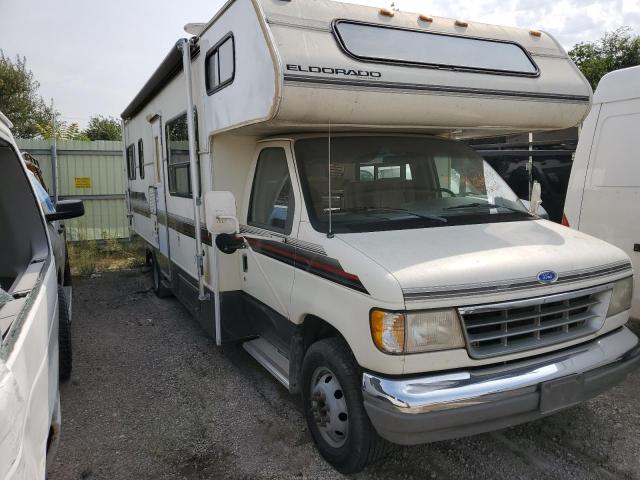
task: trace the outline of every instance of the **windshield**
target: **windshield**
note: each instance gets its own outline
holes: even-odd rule
[[[340,233],[406,229],[522,220],[533,218],[514,193],[494,170],[475,152],[462,143],[437,138],[386,136],[356,136],[330,138],[320,137],[297,140],[295,144],[296,159],[310,219],[315,229],[322,232]]]

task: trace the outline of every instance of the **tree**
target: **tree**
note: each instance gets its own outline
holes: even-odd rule
[[[119,121],[112,117],[104,117],[101,115],[97,115],[90,118],[88,126],[83,133],[91,140],[121,140],[121,126]]]
[[[55,135],[56,139],[61,140],[71,140],[88,141],[91,139],[82,131],[81,131],[77,123],[66,124],[65,122],[60,122],[56,124]],[[41,124],[37,124],[38,136],[44,139],[51,139],[53,136],[53,126],[51,122]]]
[[[606,33],[602,38],[594,42],[580,42],[569,51],[569,55],[580,69],[595,90],[600,80],[606,73],[623,68],[640,65],[640,36],[632,36],[630,27],[622,27],[614,31]]]
[[[26,58],[17,56],[14,62],[4,55],[4,51],[0,50],[0,109],[14,125],[13,133],[16,137],[29,138],[39,135],[38,124],[42,125],[52,120],[54,114],[38,93],[39,84],[34,78],[33,73],[26,67]]]

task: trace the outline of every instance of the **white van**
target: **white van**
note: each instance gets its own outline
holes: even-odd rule
[[[238,342],[291,392],[301,392],[308,428],[321,454],[340,472],[356,472],[381,453],[382,439],[401,444],[415,444],[479,433],[539,418],[586,400],[620,381],[640,360],[638,338],[626,328],[631,292],[631,264],[625,252],[600,240],[537,217],[535,195],[529,210],[482,158],[459,140],[492,135],[571,127],[581,122],[590,108],[591,88],[559,44],[546,33],[319,0],[229,0],[208,23],[188,25],[193,38],[180,40],[122,114],[129,204],[133,230],[147,241],[155,290],[160,296],[175,293],[217,343]]]
[[[566,223],[572,227],[616,245],[630,256],[636,272],[640,271],[640,66],[610,72],[602,78],[595,92],[592,109],[582,127],[573,165],[565,203]],[[640,319],[640,289],[636,289],[633,297],[631,314],[633,318]]]
[[[81,203],[69,201],[66,212],[59,204],[57,211],[44,214],[22,158],[10,132],[11,123],[0,113],[0,248],[0,479],[45,479],[47,459],[51,458],[58,441],[60,430],[60,405],[58,385],[58,328],[60,299],[64,300],[59,268],[54,260],[46,223],[80,214]]]

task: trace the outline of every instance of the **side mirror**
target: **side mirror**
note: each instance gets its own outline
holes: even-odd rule
[[[549,215],[542,205],[541,204],[538,208],[537,216],[540,218],[544,219],[549,220]],[[530,209],[530,204],[529,200],[524,199],[520,199],[521,202],[529,212]]]
[[[538,209],[542,203],[541,194],[541,187],[539,181],[534,181],[532,186],[530,202],[529,208],[529,212],[534,215],[538,215]]]
[[[218,249],[222,252],[226,254],[232,254],[239,249],[246,248],[243,238],[234,234],[222,233],[216,236],[215,242]]]
[[[226,191],[210,191],[205,194],[205,218],[206,226],[209,232],[214,235],[223,234],[234,234],[239,233],[239,223],[236,217],[236,204],[234,195],[230,192]]]
[[[85,212],[83,201],[75,199],[71,199],[67,200],[60,200],[55,206],[56,211],[45,215],[47,221],[52,221],[70,219],[83,216]]]

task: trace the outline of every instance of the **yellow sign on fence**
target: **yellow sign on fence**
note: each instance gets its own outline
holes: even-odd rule
[[[75,188],[91,188],[91,177],[75,177]]]

